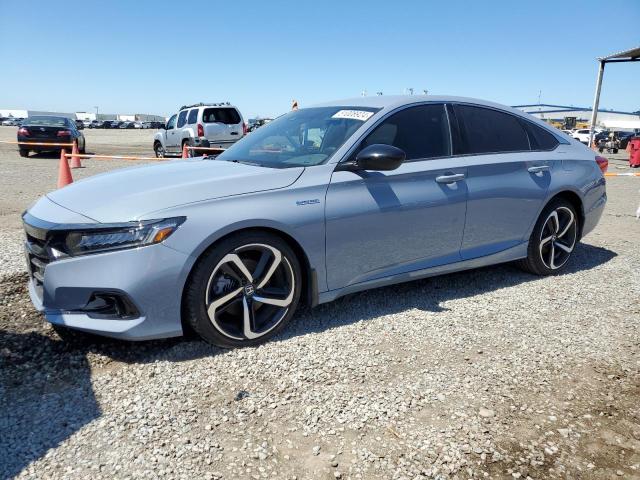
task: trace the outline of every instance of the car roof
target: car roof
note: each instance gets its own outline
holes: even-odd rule
[[[495,108],[508,111],[524,117],[523,111],[501,104],[475,98],[454,96],[418,95],[382,95],[380,96],[364,96],[344,99],[312,105],[312,107],[344,106],[357,107],[364,107],[384,109],[394,109],[402,106],[427,102],[438,102],[467,103]]]

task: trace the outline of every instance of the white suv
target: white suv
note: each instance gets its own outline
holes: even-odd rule
[[[588,144],[589,140],[590,130],[588,129],[579,129],[573,131],[573,138],[574,138],[584,144]]]
[[[238,109],[227,102],[207,104],[203,103],[182,107],[177,114],[173,115],[167,122],[164,129],[155,134],[153,145],[156,157],[163,157],[167,154],[177,154],[181,153],[185,144],[189,146],[227,148],[246,134],[246,125],[241,114]],[[198,150],[189,152],[198,155]]]

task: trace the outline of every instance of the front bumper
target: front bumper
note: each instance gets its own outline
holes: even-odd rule
[[[160,244],[133,249],[69,258],[46,264],[42,286],[33,276],[29,282],[29,291],[32,302],[38,310],[43,311],[49,322],[101,335],[130,340],[144,340],[182,335],[180,312],[182,285],[178,280],[187,259],[187,255]],[[84,310],[95,292],[110,292],[120,294],[131,300],[139,312],[139,317],[122,319],[94,318]]]
[[[188,255],[161,244],[55,260],[46,256],[47,244],[34,236],[33,227],[43,228],[40,224],[27,227],[25,247],[30,276],[29,293],[34,306],[43,313],[49,322],[101,335],[130,340],[142,340],[182,335],[180,308]],[[59,224],[73,224],[84,218],[55,204],[44,197],[30,211],[29,221],[47,218]],[[135,315],[118,316],[97,315],[89,306],[96,295],[108,294],[121,297],[134,307]],[[48,213],[34,218],[35,214]]]

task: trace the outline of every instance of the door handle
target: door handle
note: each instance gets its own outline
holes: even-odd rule
[[[528,168],[528,172],[532,173],[536,173],[540,172],[549,171],[551,167],[548,165],[541,165],[537,166],[533,166]]]
[[[230,135],[238,135],[238,132],[230,132]]]
[[[455,183],[464,179],[465,178],[465,174],[459,173],[460,174],[445,175],[439,176],[435,179],[437,183],[442,183],[446,184]]]

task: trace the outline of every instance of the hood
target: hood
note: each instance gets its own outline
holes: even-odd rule
[[[293,184],[305,169],[303,167],[283,169],[274,169],[224,161],[196,159],[175,161],[118,170],[94,176],[47,194],[50,200],[61,206],[99,222],[120,222],[140,219],[147,213],[190,203],[236,195],[283,188]]]

